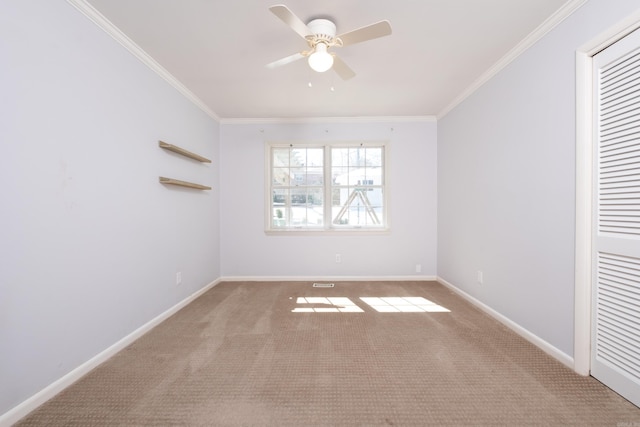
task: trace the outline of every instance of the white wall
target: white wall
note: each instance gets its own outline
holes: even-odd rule
[[[219,277],[218,196],[218,125],[64,0],[20,0],[0,3],[0,406],[1,415],[198,290]],[[213,159],[211,166],[182,159],[157,147],[158,138],[180,145]],[[167,188],[157,182],[160,174],[213,185],[214,191],[202,192]],[[183,285],[176,286],[176,270],[182,271]]]
[[[437,127],[435,122],[360,123],[221,124],[221,205],[222,241],[221,267],[223,276],[261,277],[412,276],[436,276],[436,137]],[[387,235],[366,236],[288,235],[284,236],[266,235],[264,230],[265,198],[265,141],[352,141],[357,140],[389,140],[388,160],[391,232]],[[337,253],[341,254],[342,262],[337,264],[334,257]],[[422,265],[422,273],[416,273],[415,264]]]
[[[450,113],[438,122],[438,275],[534,334],[571,358],[573,354],[574,298],[575,168],[575,51],[579,47],[638,8],[638,0],[591,0]],[[484,272],[484,285],[477,284],[477,270]]]

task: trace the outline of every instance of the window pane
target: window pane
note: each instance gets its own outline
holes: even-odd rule
[[[337,227],[379,227],[384,225],[383,160],[383,147],[353,147],[348,149],[342,148],[332,148],[332,175],[331,204],[332,224]]]
[[[272,202],[273,206],[283,206],[287,203],[289,190],[287,189],[274,189],[273,192]]]
[[[306,167],[318,167],[322,168],[324,161],[324,148],[307,148],[306,151],[306,158],[303,163]]]
[[[304,228],[322,226],[324,222],[324,147],[295,147],[271,148],[271,190],[272,194],[271,207],[271,227],[280,228],[300,227]]]
[[[348,185],[348,175],[349,169],[346,167],[334,167],[336,166],[332,167],[332,183],[335,185]]]
[[[290,185],[290,177],[288,168],[274,168],[272,175],[272,184],[275,186],[286,186]]]
[[[295,227],[314,227],[323,225],[323,205],[322,188],[293,188],[291,191],[291,225]]]
[[[293,186],[306,185],[306,169],[304,168],[297,167],[291,169],[291,174],[292,178],[291,185]]]
[[[382,166],[382,149],[381,147],[378,147],[374,148],[367,148],[366,151],[366,164],[369,166]]]
[[[290,157],[290,165],[293,166],[297,166],[304,165],[306,162],[306,149],[304,148],[291,148],[290,151],[291,152]]]
[[[307,167],[307,184],[309,185],[320,186],[324,185],[324,172],[322,167]]]
[[[290,158],[290,148],[273,148],[273,160],[272,167],[288,167],[290,164],[289,158]]]
[[[272,219],[272,225],[277,228],[286,227],[287,225],[286,210],[282,206],[280,207],[275,207],[273,208]]]
[[[352,148],[349,152],[349,167],[363,167],[366,163],[366,150],[362,148]]]
[[[306,189],[293,188],[291,190],[291,204],[294,206],[301,205],[305,205],[306,203],[307,196],[306,191]]]
[[[339,167],[348,166],[349,162],[348,161],[349,155],[348,157],[349,149],[347,148],[332,148],[332,167]]]
[[[332,147],[271,147],[270,152],[271,196],[269,213],[271,217],[269,223],[272,229],[286,229],[299,228],[303,229],[358,228],[378,228],[384,226],[384,147],[373,147],[356,144],[352,146]],[[331,163],[325,165],[325,150],[329,150]],[[330,185],[325,190],[325,184]]]
[[[272,227],[286,227],[287,223],[287,206],[289,198],[289,189],[277,189],[273,191],[272,202]]]
[[[332,206],[332,221],[334,225],[343,226],[359,227],[364,226],[380,226],[384,223],[383,210],[382,188],[377,188],[370,191],[356,187],[340,188],[340,203],[334,203]]]
[[[373,181],[373,185],[382,185],[384,184],[383,179],[383,171],[381,167],[376,166],[374,167],[368,167],[366,172],[365,179],[370,180],[368,181]]]

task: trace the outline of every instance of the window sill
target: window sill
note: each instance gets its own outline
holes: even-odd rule
[[[351,228],[349,229],[281,229],[275,229],[265,230],[265,234],[268,236],[375,236],[390,235],[390,228],[370,229],[359,229]]]

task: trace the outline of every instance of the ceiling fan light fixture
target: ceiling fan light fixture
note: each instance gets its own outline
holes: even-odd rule
[[[308,58],[308,64],[314,71],[319,72],[324,72],[330,69],[333,65],[334,59],[332,55],[327,52],[328,46],[324,43],[318,43],[315,47],[314,51]]]

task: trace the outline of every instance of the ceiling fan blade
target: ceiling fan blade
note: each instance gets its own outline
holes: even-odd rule
[[[351,45],[373,39],[389,35],[392,33],[390,22],[385,20],[348,32],[338,36],[342,41],[343,46]]]
[[[297,53],[280,59],[266,65],[266,67],[271,69],[291,63],[300,59],[304,58],[306,56],[302,53]]]
[[[309,29],[306,24],[291,11],[287,6],[283,5],[274,5],[269,8],[270,11],[293,29],[297,33],[304,38],[313,34]]]
[[[334,58],[333,66],[332,67],[337,74],[344,80],[348,80],[352,78],[356,75],[354,71],[337,55],[333,54]]]

